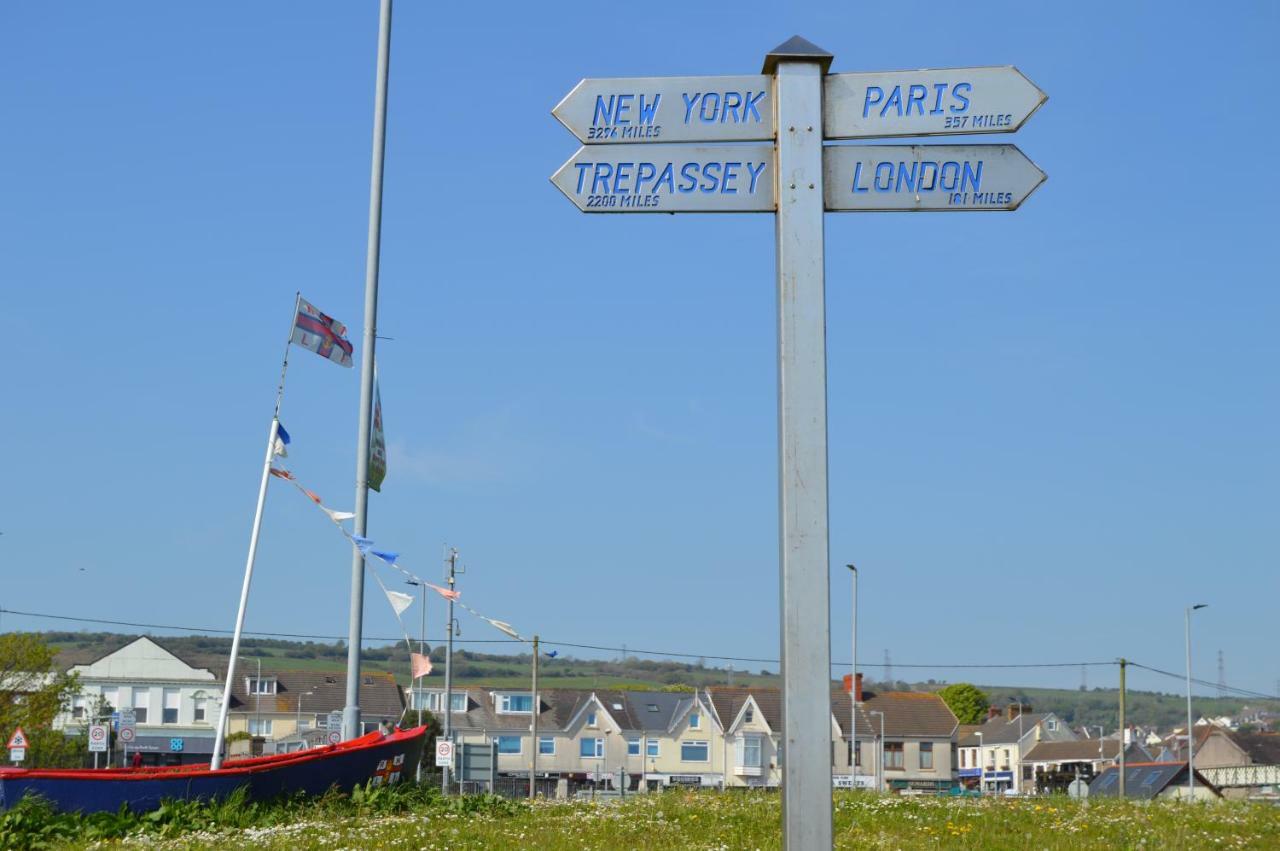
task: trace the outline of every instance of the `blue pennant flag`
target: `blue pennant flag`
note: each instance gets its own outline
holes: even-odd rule
[[[357,535],[352,535],[351,539],[363,555],[364,554],[368,554],[375,542],[371,539]]]
[[[554,651],[545,651],[545,655],[549,658],[555,659],[558,655],[558,651],[552,650]]]
[[[389,564],[394,564],[398,558],[399,554],[394,552],[381,551],[377,550],[370,550],[371,554]]]

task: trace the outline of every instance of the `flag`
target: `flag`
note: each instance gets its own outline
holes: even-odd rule
[[[460,592],[450,589],[446,589],[429,583],[425,583],[430,587],[447,600],[452,600],[457,601],[460,597]]]
[[[399,553],[377,550],[370,550],[370,553],[388,564],[394,565],[399,556]]]
[[[390,604],[398,617],[413,604],[414,598],[410,595],[399,592],[387,590],[384,590]]]
[[[357,535],[352,535],[350,540],[355,544],[362,554],[368,554],[374,543],[373,540]]]
[[[429,657],[419,653],[411,652],[411,668],[412,678],[416,679],[430,674],[433,668]]]
[[[343,521],[353,519],[355,514],[351,512],[333,510],[321,505],[321,509],[327,514],[334,523],[340,525]]]
[[[277,420],[276,436],[273,448],[273,455],[281,457],[287,457],[287,452],[286,448],[291,442],[290,436],[283,426]]]
[[[353,346],[346,338],[346,326],[321,312],[304,299],[299,298],[296,316],[290,342],[322,356],[344,367],[352,367]]]
[[[279,478],[287,480],[293,480],[294,476],[288,470],[272,467],[268,470],[270,474]]]
[[[552,651],[545,651],[545,655],[549,658],[555,659],[558,655],[558,651],[554,650]]]
[[[490,618],[485,618],[492,626],[515,639],[521,639],[520,635],[514,630],[509,623]]]
[[[380,392],[375,363],[375,380],[372,425],[372,432],[369,451],[368,470],[368,487],[380,493],[382,483],[386,475],[387,459],[380,398]]]

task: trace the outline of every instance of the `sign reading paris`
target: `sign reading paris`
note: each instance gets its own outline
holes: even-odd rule
[[[583,144],[614,144],[658,142],[772,141],[775,127],[771,77],[763,75],[736,76],[584,79],[551,111]]]

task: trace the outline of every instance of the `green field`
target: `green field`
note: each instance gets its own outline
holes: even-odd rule
[[[99,840],[91,848],[144,847],[162,849],[501,849],[528,848],[543,851],[598,849],[779,849],[780,799],[775,793],[668,792],[634,796],[622,803],[540,802],[536,805],[492,799],[418,799],[396,808],[384,802],[373,809],[317,803],[292,808],[277,818],[260,813],[254,824],[232,828],[162,821],[136,829],[123,838]],[[837,793],[835,800],[836,848],[1076,849],[1081,847],[1171,849],[1280,848],[1280,809],[1270,805],[1233,802],[1192,805],[1106,801],[1086,805],[1065,799],[1024,800],[890,797],[859,793]],[[89,837],[62,835],[58,844],[83,847]],[[229,812],[231,821],[244,818]]]

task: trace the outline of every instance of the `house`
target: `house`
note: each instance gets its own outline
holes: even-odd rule
[[[75,734],[93,720],[109,720],[113,711],[132,708],[136,719],[136,739],[126,747],[130,754],[141,752],[147,764],[175,765],[210,761],[223,688],[217,671],[210,667],[189,662],[150,637],[142,636],[115,650],[67,668],[79,678],[80,692],[73,696],[69,707],[54,720],[54,727]]]
[[[955,737],[960,724],[940,696],[931,692],[862,692],[860,675],[854,683],[858,711],[856,771],[850,772],[847,728],[850,722],[850,694],[842,691],[832,693],[833,720],[837,728],[836,740],[845,742],[843,747],[834,748],[833,773],[878,776],[881,788],[887,791],[940,792],[950,789],[955,783]]]
[[[255,669],[239,671],[232,685],[231,703],[228,712],[228,735],[246,732],[255,740],[262,740],[265,753],[280,749],[268,743],[278,740],[309,741],[304,734],[316,730],[331,712],[342,712],[346,702],[345,674],[316,671],[264,670],[260,673]],[[376,730],[382,721],[400,725],[405,709],[403,696],[393,674],[386,672],[367,672],[362,675],[360,688],[361,732]]]
[[[1224,797],[1242,799],[1260,795],[1271,795],[1280,790],[1280,734],[1268,733],[1243,733],[1224,730],[1226,742],[1215,736],[1207,737],[1197,751],[1194,762],[1197,772],[1202,772],[1207,779],[1221,790]]]
[[[1090,780],[1106,768],[1117,764],[1122,744],[1116,737],[1070,741],[1042,741],[1031,746],[1021,761],[1024,769],[1030,769],[1030,784],[1024,791],[1040,794],[1066,793],[1070,783],[1077,779]],[[1152,761],[1149,754],[1134,744],[1126,753],[1126,761],[1140,763]]]
[[[997,707],[990,707],[987,721],[958,740],[958,775],[964,785],[987,792],[1004,792],[1021,793],[1031,791],[1035,783],[1030,767],[1022,764],[1022,758],[1033,746],[1042,741],[1074,741],[1079,738],[1053,713],[1035,713],[1026,704],[1010,704],[1003,710]]]
[[[1184,762],[1149,762],[1126,765],[1125,773],[1125,797],[1141,799],[1186,799],[1188,795],[1188,765]],[[1089,784],[1089,796],[1117,797],[1119,793],[1119,766],[1107,768]],[[1220,800],[1221,796],[1219,790],[1207,781],[1197,769],[1195,779],[1194,800]]]
[[[726,770],[726,787],[744,787],[777,788],[781,785],[780,745],[781,741],[781,693],[775,689],[755,689],[712,686],[706,690],[718,722],[725,732],[723,742]]]

